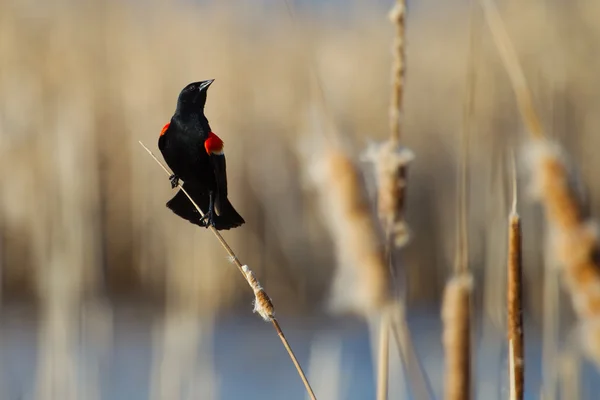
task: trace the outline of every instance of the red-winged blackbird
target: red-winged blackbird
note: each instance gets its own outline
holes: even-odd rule
[[[228,200],[227,193],[226,161],[223,150],[223,141],[213,133],[204,112],[208,88],[214,80],[189,83],[180,93],[176,110],[169,123],[164,126],[160,134],[158,146],[165,160],[174,173],[170,177],[172,188],[177,187],[180,178],[184,181],[183,187],[205,214],[203,219],[194,206],[181,190],[166,204],[175,214],[197,225],[207,227],[211,225],[220,230],[238,227],[245,222]]]

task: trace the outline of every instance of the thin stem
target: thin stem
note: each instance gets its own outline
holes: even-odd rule
[[[401,121],[403,105],[404,82],[404,78],[406,70],[405,59],[405,27],[406,5],[406,0],[397,0],[395,5],[390,12],[389,16],[396,28],[396,35],[392,47],[393,56],[392,69],[392,87],[390,103],[390,140],[396,143],[400,143],[401,133]]]
[[[468,271],[468,236],[467,217],[466,217],[468,202],[467,194],[468,182],[467,166],[469,154],[469,142],[474,106],[474,102],[476,83],[476,70],[479,29],[478,21],[475,11],[474,0],[472,0],[470,14],[469,44],[464,101],[463,106],[463,115],[462,128],[459,141],[460,150],[459,157],[457,195],[457,232],[456,236],[457,240],[455,266],[455,272],[459,273]]]
[[[503,21],[493,0],[479,0],[482,7],[494,41],[511,81],[516,97],[519,108],[531,135],[535,139],[541,139],[545,136],[540,119],[534,107],[533,99],[524,74],[522,67],[519,62],[517,54],[504,25]]]
[[[389,365],[389,331],[390,327],[388,321],[389,315],[386,309],[381,314],[379,321],[379,328],[380,334],[379,341],[377,387],[377,400],[386,400],[388,397],[388,387]]]
[[[311,399],[316,400],[316,397],[308,380],[304,372],[282,330],[277,320],[272,313],[269,313],[268,317],[290,357],[300,376]],[[254,276],[249,276],[244,269],[244,267],[232,249],[215,227],[209,226],[210,231],[214,234],[233,262],[237,267],[251,287],[255,290],[256,281],[253,285],[251,280]],[[138,142],[161,167],[168,176],[172,175],[167,168],[141,141]],[[178,185],[179,188],[188,198],[202,217],[205,215],[196,203],[185,190],[183,187],[183,183],[180,181]],[[270,303],[270,298],[265,293],[268,302]]]
[[[411,389],[414,398],[422,400],[427,400],[434,399],[434,393],[424,368],[415,352],[410,333],[405,318],[403,305],[397,303],[388,311],[391,313],[389,322],[395,342],[399,351],[399,355],[409,379]]]

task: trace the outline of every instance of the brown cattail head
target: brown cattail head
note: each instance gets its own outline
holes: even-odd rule
[[[270,322],[274,317],[274,307],[271,300],[258,281],[251,270],[247,265],[243,265],[242,268],[247,281],[253,290],[255,295],[254,306],[254,312],[259,314],[265,321]]]
[[[507,280],[508,282],[507,293],[508,325],[509,359],[512,361],[509,363],[511,382],[511,399],[516,400],[523,398],[524,388],[524,352],[523,329],[522,304],[522,255],[521,244],[522,244],[520,219],[514,208],[509,218],[509,224]]]
[[[584,220],[573,186],[570,181],[566,164],[558,146],[550,143],[546,140],[540,139],[530,146],[534,184],[539,201],[543,204],[547,221],[551,231],[550,239],[554,257],[562,269],[564,282],[571,296],[574,309],[582,324],[583,341],[588,351],[587,354],[600,366],[600,267],[598,257],[598,240],[596,230],[591,222]]]
[[[406,193],[406,181],[409,163],[415,158],[411,150],[398,144],[393,139],[380,143],[370,143],[360,159],[371,162],[375,167],[378,190],[378,212],[384,231],[392,237],[395,245],[401,247],[408,242],[410,235],[404,216]]]
[[[334,280],[330,307],[338,311],[351,310],[366,314],[382,308],[391,298],[389,271],[384,260],[383,238],[375,222],[368,203],[362,175],[353,160],[340,148],[324,145],[319,153],[311,154],[315,158],[308,161],[310,176],[317,189],[321,214],[335,244],[336,255],[338,266]]]
[[[471,309],[470,300],[473,283],[470,273],[461,273],[453,276],[447,284],[445,290],[442,307],[443,335],[443,343],[446,361],[445,372],[445,400],[467,400],[471,398],[470,326],[470,319]]]

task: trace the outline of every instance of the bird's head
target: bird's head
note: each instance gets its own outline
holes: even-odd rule
[[[205,80],[197,82],[193,82],[187,85],[180,93],[177,104],[177,112],[195,112],[200,111],[204,108],[207,98],[207,91],[210,85],[213,83],[214,79]]]

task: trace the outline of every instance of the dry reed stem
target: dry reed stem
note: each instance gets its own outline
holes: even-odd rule
[[[521,226],[520,218],[517,212],[516,176],[513,174],[513,204],[509,219],[508,252],[507,279],[507,299],[508,321],[509,366],[510,386],[511,400],[519,400],[523,398],[524,388],[524,347],[523,332],[522,287],[522,249]]]
[[[394,247],[401,247],[407,244],[410,238],[410,232],[404,218],[408,164],[415,158],[411,150],[391,140],[380,143],[370,143],[361,157],[363,161],[371,162],[375,167],[378,192],[377,201],[379,218],[383,228]]]
[[[519,62],[517,54],[507,32],[501,17],[493,0],[480,0],[484,13],[495,43],[508,74],[517,100],[518,106],[531,135],[535,138],[540,139],[545,136],[543,130],[539,117],[535,110],[532,96],[529,88],[522,68]]]
[[[561,294],[559,290],[559,271],[554,258],[551,253],[551,244],[549,240],[545,240],[544,247],[544,262],[543,293],[542,298],[543,304],[542,331],[543,329],[542,342],[542,379],[540,391],[540,398],[547,399],[557,399],[557,391],[559,339],[559,334],[561,315]]]
[[[366,197],[363,179],[359,170],[355,164],[343,151],[336,148],[326,148],[311,165],[310,173],[319,193],[320,208],[326,225],[334,242],[338,266],[334,280],[332,309],[350,309],[365,315],[380,311],[389,303],[391,296],[389,281],[389,271],[385,262],[382,241],[372,216]]]
[[[529,129],[530,135],[535,141],[532,147],[534,162],[532,166],[535,177],[535,184],[539,198],[545,209],[545,216],[551,228],[552,241],[551,246],[555,259],[562,267],[564,281],[571,296],[574,309],[582,324],[583,343],[587,350],[586,355],[600,367],[600,267],[598,257],[598,240],[596,231],[590,222],[583,219],[575,193],[569,183],[567,168],[561,156],[560,148],[547,141],[538,115],[535,110],[530,92],[516,53],[506,31],[502,20],[492,0],[480,0],[494,39],[510,77],[520,111]]]
[[[446,362],[445,369],[445,400],[463,400],[471,398],[471,391],[470,332],[471,310],[470,300],[472,288],[472,277],[468,272],[454,275],[447,284],[445,290],[442,308],[443,332],[443,341]]]
[[[209,227],[227,253],[230,259],[238,268],[255,294],[254,311],[259,313],[265,321],[270,321],[274,327],[281,341],[289,355],[299,375],[303,382],[307,392],[312,399],[316,400],[316,397],[304,372],[285,336],[274,314],[274,308],[270,298],[258,282],[250,269],[246,265],[242,265],[238,258],[222,236],[214,227],[210,226]],[[164,164],[139,140],[140,144],[165,172],[169,177],[171,174]],[[204,215],[202,211],[186,191],[183,187],[183,182],[180,181],[178,187],[188,198],[202,217]]]
[[[406,184],[408,164],[414,159],[413,153],[407,148],[400,146],[401,130],[401,122],[403,107],[403,102],[405,67],[405,25],[406,7],[405,0],[397,0],[388,16],[395,26],[396,32],[392,46],[393,60],[391,70],[392,89],[391,90],[389,111],[390,119],[390,137],[388,141],[378,144],[370,144],[365,153],[364,159],[373,163],[376,169],[376,174],[378,185],[378,212],[384,231],[388,237],[388,245],[392,240],[394,247],[402,247],[409,241],[409,231],[404,219],[404,215],[406,192]]]
[[[401,135],[401,127],[400,122],[402,115],[403,103],[404,81],[405,72],[406,68],[405,63],[405,28],[406,0],[397,0],[394,6],[389,13],[389,18],[394,24],[396,28],[396,35],[392,47],[393,60],[392,65],[392,88],[389,113],[390,115],[390,140],[392,143],[399,144]]]
[[[435,399],[433,390],[423,367],[415,352],[410,333],[406,322],[404,306],[401,303],[397,302],[390,307],[392,332],[400,354],[399,355],[408,376],[412,392],[414,398],[422,400]]]
[[[379,343],[377,361],[378,359],[377,376],[377,387],[376,400],[386,400],[388,397],[388,387],[389,365],[389,329],[390,331],[389,316],[385,311],[381,313],[379,327]]]
[[[393,251],[394,247],[400,248],[408,243],[410,235],[404,216],[408,165],[414,158],[414,154],[408,149],[400,146],[405,68],[405,22],[406,4],[405,0],[397,0],[388,16],[396,28],[396,33],[392,46],[393,59],[391,72],[392,84],[389,113],[390,121],[390,139],[380,144],[370,144],[364,157],[375,165],[378,188],[378,215],[386,236],[386,252],[394,291],[399,291],[399,283],[395,273]],[[429,394],[428,390],[422,390],[423,386],[428,389],[426,376],[412,350],[409,330],[404,319],[404,312],[389,314],[396,308],[403,311],[402,300],[399,296],[393,305],[385,309],[381,316],[381,329],[379,360],[377,399],[387,399],[389,366],[389,328],[393,329],[401,360],[404,361],[407,375],[416,375],[410,382],[419,387],[413,390]],[[414,374],[415,359],[418,373]],[[407,357],[410,349],[412,358]],[[398,318],[392,322],[393,316]]]
[[[456,274],[468,272],[468,246],[467,205],[467,199],[468,179],[467,168],[469,153],[469,144],[474,106],[474,99],[476,83],[476,74],[477,52],[478,25],[476,25],[475,6],[471,3],[470,15],[469,44],[469,48],[466,72],[465,89],[464,95],[462,127],[459,139],[459,163],[457,171],[456,212],[457,219],[455,271]]]
[[[476,36],[474,7],[471,3],[469,49],[463,108],[462,129],[459,136],[459,156],[457,172],[456,207],[457,228],[456,237],[456,249],[453,276],[446,285],[442,307],[443,333],[443,343],[446,361],[445,380],[445,400],[462,400],[471,398],[471,305],[472,276],[469,271],[469,253],[467,207],[468,173],[467,168],[469,156],[469,142],[472,120],[475,83],[476,48],[475,43]]]
[[[370,317],[372,332],[380,332],[377,377],[377,398],[383,400],[387,398],[389,365],[389,337],[386,308],[392,299],[388,267],[385,260],[381,237],[376,227],[366,196],[363,178],[360,171],[350,157],[338,147],[325,146],[321,152],[309,155],[316,157],[309,170],[310,174],[319,194],[319,203],[322,214],[335,246],[338,265],[334,279],[332,301],[330,305],[333,310],[351,310],[367,317],[378,313],[379,324],[374,323],[375,319]]]
[[[592,223],[583,219],[578,202],[569,182],[567,169],[561,157],[560,149],[546,141],[537,141],[533,147],[535,182],[539,197],[544,206],[546,218],[551,228],[551,247],[554,257],[562,267],[564,281],[571,296],[574,309],[582,324],[583,340],[587,350],[587,355],[600,366],[600,268],[597,257],[598,251],[597,235]]]

